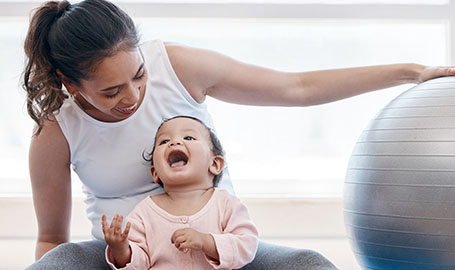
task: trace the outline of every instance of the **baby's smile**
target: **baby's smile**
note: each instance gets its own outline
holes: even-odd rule
[[[171,168],[180,167],[182,167],[186,165],[188,161],[188,158],[184,152],[180,150],[172,150],[168,157],[168,164],[169,164]]]

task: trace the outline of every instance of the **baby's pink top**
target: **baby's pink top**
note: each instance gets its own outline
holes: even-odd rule
[[[121,269],[150,269],[163,270],[177,269],[181,270],[190,269],[198,270],[211,269],[235,269],[240,268],[253,260],[258,244],[258,232],[250,217],[247,209],[237,197],[230,195],[227,191],[216,189],[207,204],[198,212],[191,216],[173,216],[161,208],[149,197],[139,203],[126,219],[131,225],[129,240],[132,251],[131,262]],[[210,233],[214,238],[219,256],[219,261],[213,261],[202,252],[189,249],[185,252],[179,251],[171,242],[171,236],[177,229],[190,228],[203,233]],[[112,264],[113,260],[109,246],[106,250],[106,258],[112,269],[118,269]]]

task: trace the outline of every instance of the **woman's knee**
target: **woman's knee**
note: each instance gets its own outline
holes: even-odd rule
[[[61,244],[48,252],[39,260],[27,268],[27,270],[56,269],[109,269],[109,267],[105,261],[104,256],[104,250],[105,244],[94,241],[88,241],[90,242],[74,243],[70,242]]]
[[[256,256],[252,263],[241,269],[244,270],[254,270],[259,269],[263,270],[268,269],[284,269],[288,270],[299,269],[324,270],[333,270],[337,269],[333,264],[322,255],[316,251],[303,249],[299,249],[262,242],[260,242]]]
[[[77,244],[69,242],[68,243],[64,243],[57,246],[45,254],[37,261],[33,264],[26,269],[28,270],[54,269],[62,268],[62,267],[72,260],[73,254],[77,253],[80,248]]]
[[[300,250],[300,249],[294,252],[293,252],[293,253],[290,259],[293,261],[295,265],[306,265],[308,268],[305,269],[333,270],[337,269],[330,261],[321,254],[320,253],[313,250]]]

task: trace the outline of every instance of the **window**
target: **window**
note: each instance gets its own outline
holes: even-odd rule
[[[304,10],[303,16],[279,14],[275,16],[274,10],[286,10],[287,6],[280,1],[249,0],[241,14],[236,12],[242,9],[241,4],[222,10],[222,3],[237,3],[233,1],[188,1],[187,7],[198,6],[198,16],[183,16],[184,11],[174,13],[175,1],[124,1],[120,4],[134,17],[144,40],[157,38],[218,51],[245,62],[286,71],[300,71],[404,62],[416,62],[428,65],[448,65],[455,54],[451,41],[453,20],[447,12],[455,4],[447,1],[360,1],[348,0],[341,2],[350,9],[339,7],[339,1],[289,0],[293,8]],[[207,101],[221,140],[226,150],[231,174],[237,193],[242,196],[335,197],[341,196],[346,165],[357,138],[367,123],[379,109],[400,92],[411,86],[406,85],[320,106],[303,108],[255,107],[228,104],[212,99]],[[28,20],[28,11],[16,11],[14,1],[1,1],[0,17],[0,52],[2,61],[0,65],[0,103],[2,131],[0,137],[0,196],[30,195],[27,156],[32,124],[25,109],[25,95],[19,85],[20,75],[23,65],[23,42]],[[395,4],[406,5],[397,7],[402,11],[402,19],[388,12]],[[320,2],[328,9],[339,9],[335,18],[323,12]],[[155,7],[165,11],[161,16],[143,15]],[[76,179],[74,193],[81,195],[78,181]],[[36,6],[37,2],[29,2],[29,6]],[[257,8],[267,12],[257,14]],[[8,7],[15,17],[8,14]]]

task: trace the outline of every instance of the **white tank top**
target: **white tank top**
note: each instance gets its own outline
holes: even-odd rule
[[[163,120],[174,116],[181,115],[193,116],[201,120],[210,128],[214,128],[212,121],[205,104],[199,104],[191,96],[178,79],[171,65],[163,42],[159,40],[146,42],[141,46],[148,72],[148,80],[144,98],[142,103],[135,113],[125,120],[111,123],[96,120],[83,111],[71,98],[66,99],[60,110],[55,116],[69,145],[72,168],[77,174],[83,183],[87,215],[92,224],[92,234],[95,239],[104,239],[101,227],[101,214],[106,214],[109,221],[116,212],[125,216],[134,208],[136,204],[149,195],[158,194],[163,192],[162,188],[153,182],[150,172],[150,163],[145,161],[142,154],[152,150],[156,130]],[[223,188],[234,194],[233,187],[226,168],[218,187]]]

